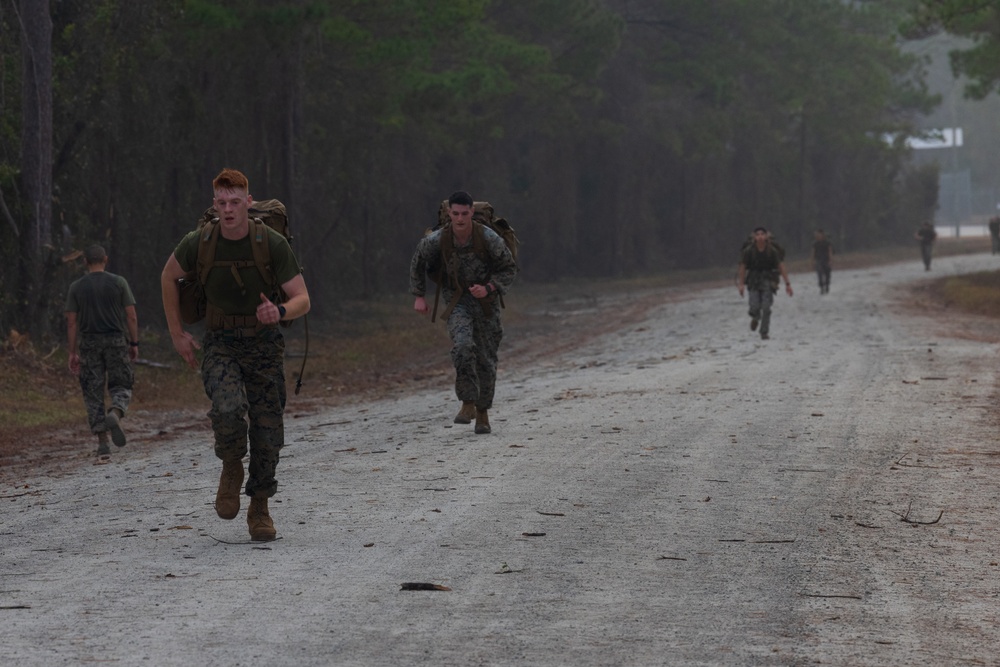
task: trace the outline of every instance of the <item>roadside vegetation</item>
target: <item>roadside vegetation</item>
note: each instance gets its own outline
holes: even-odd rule
[[[929,287],[929,293],[935,302],[942,307],[964,312],[996,318],[1000,318],[1000,271],[990,271],[946,278],[935,281]]]
[[[336,324],[309,331],[309,351],[300,395],[293,394],[305,349],[305,329],[300,321],[286,332],[289,405],[317,407],[374,395],[386,390],[449,371],[446,330],[441,323],[432,324],[414,315],[408,295],[397,295],[391,298],[346,303],[332,319]],[[86,419],[77,379],[68,372],[65,345],[42,347],[16,332],[8,332],[0,348],[0,446],[30,446],[32,435],[67,429],[86,434]],[[564,281],[540,286],[521,283],[509,299],[504,322],[512,345],[530,334],[541,343],[558,331],[559,323],[546,315],[554,304],[595,299],[596,295],[727,281],[736,274],[717,267],[696,271],[678,272],[625,280]],[[141,331],[140,360],[132,412],[204,412],[208,406],[197,373],[182,364],[164,330],[146,328]],[[920,291],[920,297],[963,312],[1000,317],[1000,271],[939,279]],[[835,257],[835,271],[899,261],[919,261],[914,246],[850,253]],[[988,251],[989,241],[985,239],[945,240],[937,245],[936,256]],[[808,258],[789,259],[790,272],[811,271]],[[604,321],[608,314],[594,313],[594,323]]]
[[[33,341],[58,340],[66,288],[82,269],[79,252],[99,240],[111,256],[110,270],[128,278],[139,304],[159,299],[159,266],[209,204],[211,179],[226,165],[246,172],[254,199],[278,198],[288,206],[295,254],[306,271],[316,310],[323,313],[397,293],[401,275],[385,268],[405,266],[422,231],[436,221],[440,200],[459,187],[490,201],[515,228],[524,246],[523,277],[533,282],[626,278],[729,262],[732,238],[764,222],[793,254],[811,247],[812,229],[825,228],[842,250],[895,243],[918,220],[934,215],[938,190],[937,167],[920,165],[904,141],[940,100],[926,88],[924,59],[905,50],[897,28],[909,15],[911,0],[848,3],[828,0],[532,0],[359,1],[355,0],[63,0],[0,4],[0,85],[0,330],[30,331]],[[247,100],[220,113],[218,100]],[[144,318],[151,327],[163,318],[153,310]]]

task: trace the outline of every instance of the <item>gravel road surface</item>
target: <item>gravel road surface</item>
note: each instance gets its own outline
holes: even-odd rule
[[[928,274],[918,262],[835,273],[830,294],[820,296],[812,274],[792,275],[796,296],[777,295],[769,342],[749,332],[746,306],[734,287],[666,289],[642,322],[629,322],[575,350],[553,352],[528,365],[515,363],[516,341],[505,342],[491,436],[450,422],[458,407],[445,374],[427,391],[291,417],[272,511],[280,540],[251,544],[243,515],[227,523],[212,507],[220,466],[209,448],[207,425],[156,439],[140,432],[105,465],[48,466],[0,472],[0,632],[6,665],[716,665],[995,665],[1000,644],[996,384],[997,337],[981,322],[907,309],[901,287],[939,276],[998,267],[994,256],[938,258]],[[581,308],[602,308],[612,323],[629,297],[581,302]],[[400,590],[403,583],[435,584],[450,590]],[[560,326],[573,330],[575,313],[560,311]]]

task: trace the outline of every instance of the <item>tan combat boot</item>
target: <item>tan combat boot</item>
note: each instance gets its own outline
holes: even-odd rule
[[[124,415],[122,411],[118,408],[112,408],[107,413],[105,419],[106,425],[111,437],[112,442],[119,448],[126,446],[126,437],[122,428],[120,422]]]
[[[491,427],[489,423],[487,410],[476,410],[476,416],[475,433],[480,434],[486,434],[491,433]]]
[[[461,409],[454,419],[454,423],[461,424],[469,424],[476,415],[476,409],[473,401],[464,401]]]
[[[255,497],[251,498],[247,514],[247,520],[250,534],[252,541],[267,541],[274,540],[276,536],[276,530],[269,514],[266,497]]]
[[[219,483],[215,505],[216,510],[219,517],[228,520],[235,518],[238,514],[240,509],[240,497],[244,475],[242,459],[223,461],[223,467]]]
[[[97,455],[101,457],[110,455],[109,441],[107,432],[97,432],[98,440],[98,444]]]

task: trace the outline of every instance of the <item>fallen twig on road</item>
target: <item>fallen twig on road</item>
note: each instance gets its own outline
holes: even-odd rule
[[[938,517],[932,521],[921,521],[909,519],[909,515],[912,504],[911,500],[904,515],[892,510],[889,510],[898,516],[900,516],[902,521],[910,524],[921,525],[932,525],[939,522],[943,515],[943,510],[940,511]]]
[[[6,499],[13,498],[30,495],[37,495],[43,492],[45,490],[38,489],[27,492],[15,494],[5,495],[0,495],[0,499]]]
[[[912,464],[902,463],[903,459],[909,456],[909,452],[905,453],[898,459],[894,465],[898,465],[902,467],[927,468],[938,468],[938,466],[934,466],[919,464]]]

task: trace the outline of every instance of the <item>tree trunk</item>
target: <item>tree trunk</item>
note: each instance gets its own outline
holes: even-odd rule
[[[53,113],[52,88],[52,20],[49,11],[49,3],[38,0],[22,0],[17,3],[21,30],[23,62],[23,128],[21,146],[21,162],[20,185],[26,205],[27,225],[22,240],[23,283],[21,293],[25,317],[21,327],[35,326],[36,338],[49,334],[49,321],[45,314],[45,269],[51,248]]]

